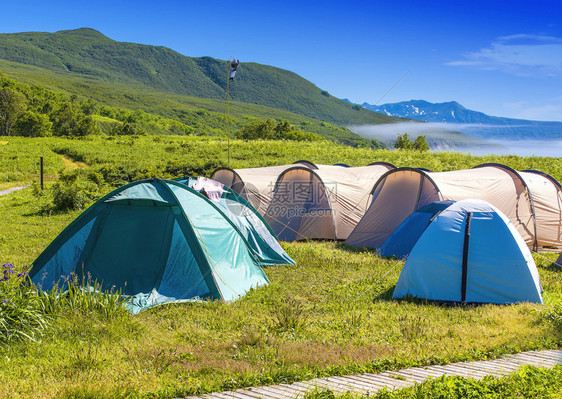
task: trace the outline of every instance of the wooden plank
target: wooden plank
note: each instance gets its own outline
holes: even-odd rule
[[[380,388],[386,387],[388,386],[379,381],[373,380],[375,379],[370,379],[364,376],[360,375],[354,375],[348,377],[351,378],[361,383],[370,385],[371,386],[377,389]]]
[[[245,394],[245,395],[253,398],[264,399],[272,398],[273,399],[278,399],[275,397],[266,395],[263,390],[259,390],[261,389],[259,388],[254,389],[248,389],[239,391]]]
[[[476,370],[459,366],[448,365],[444,367],[446,367],[450,368],[456,374],[454,375],[461,376],[467,378],[480,379],[485,377],[489,375],[489,373],[480,370]]]
[[[232,399],[232,396],[230,396],[231,391],[224,391],[226,392],[222,392],[212,393],[207,396],[207,398],[216,399]]]
[[[325,379],[335,384],[341,389],[345,389],[345,391],[358,392],[362,394],[367,394],[368,390],[362,387],[355,385],[351,384],[350,381],[342,377],[329,377]]]
[[[401,370],[397,371],[389,372],[389,375],[392,375],[401,376],[409,380],[417,382],[423,382],[427,379],[420,377],[405,373]]]
[[[285,399],[293,396],[286,393],[283,391],[274,389],[270,386],[263,386],[256,389],[253,389],[252,392],[265,396],[269,398],[280,399]]]
[[[527,358],[520,356],[519,357],[515,357],[509,358],[510,361],[514,363],[518,363],[522,365],[530,365],[540,367],[546,367],[545,363],[540,361],[533,358]]]
[[[486,376],[485,373],[461,368],[450,365],[446,365],[444,366],[434,366],[437,370],[441,370],[445,372],[449,376],[461,376],[461,377],[477,379]]]
[[[307,389],[300,387],[294,387],[290,385],[286,384],[281,384],[277,385],[270,385],[269,388],[273,388],[278,390],[286,395],[291,397],[295,397],[300,394],[303,393],[307,392]]]
[[[422,378],[427,379],[431,376],[433,377],[437,377],[439,376],[432,375],[432,372],[427,370],[415,368],[408,368],[410,369],[405,369],[399,370],[402,372],[414,375]]]
[[[541,358],[549,358],[553,360],[562,360],[562,354],[558,351],[529,351],[527,352],[522,352],[522,354],[530,355],[535,356]]]
[[[468,363],[455,363],[458,365],[464,368],[477,371],[487,373],[485,374],[492,375],[505,374],[505,372],[497,367],[493,365],[487,363],[475,364],[470,363],[466,362]]]
[[[550,352],[546,351],[542,352],[536,351],[534,352],[526,352],[531,354],[533,354],[532,355],[542,359],[548,359],[556,361],[559,363],[562,363],[562,353],[556,352]]]
[[[398,379],[386,375],[380,374],[376,374],[366,373],[362,375],[363,377],[377,381],[379,381],[383,384],[388,388],[396,388],[407,387],[412,385],[412,383],[404,380]]]
[[[407,386],[411,386],[413,384],[418,382],[414,380],[408,380],[403,376],[397,376],[403,378],[397,378],[396,379],[397,375],[393,374],[392,375],[393,371],[388,371],[386,372],[380,373],[377,375],[385,378],[389,378],[399,383],[407,384]]]
[[[237,391],[230,393],[229,392],[229,397],[231,397],[233,399],[252,399],[252,396],[241,392],[235,392]],[[284,398],[277,398],[280,399],[286,399]]]
[[[540,368],[540,365],[544,364],[546,366],[553,366],[557,364],[558,364],[558,362],[554,360],[541,359],[536,357],[536,356],[525,354],[520,354],[515,357],[524,361],[529,362],[529,364],[538,365]]]
[[[317,389],[328,389],[333,391],[337,393],[344,393],[348,391],[342,388],[337,384],[335,384],[324,379],[315,379],[309,381],[312,385],[312,390],[316,388]]]
[[[363,380],[354,376],[346,376],[344,377],[340,377],[340,379],[344,380],[347,382],[352,386],[357,386],[364,389],[368,391],[374,392],[375,391],[380,387],[382,387],[378,384],[372,383],[373,382],[367,380]]]
[[[293,386],[300,387],[307,389],[307,392],[315,388],[315,386],[308,381],[303,381],[299,382],[296,382],[292,384]]]
[[[431,377],[436,378],[440,377],[445,374],[445,372],[440,370],[434,369],[436,368],[428,367],[423,369],[419,369],[417,372],[420,376],[424,376],[426,379]]]
[[[262,386],[260,388],[265,395],[282,399],[285,398],[292,398],[296,395],[292,392],[288,392],[282,389],[275,386]]]
[[[511,373],[515,372],[521,367],[521,363],[512,362],[508,360],[503,360],[501,361],[493,361],[493,364],[497,365],[498,367],[506,369],[509,373]]]
[[[283,387],[289,390],[292,390],[300,392],[307,392],[307,389],[294,383],[290,384],[286,383],[288,384],[279,384],[279,386]]]

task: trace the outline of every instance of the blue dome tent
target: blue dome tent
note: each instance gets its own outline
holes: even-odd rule
[[[530,252],[521,236],[510,221],[497,208],[482,200],[469,199],[457,202],[444,210],[431,222],[412,250],[404,266],[394,291],[393,298],[399,298],[409,295],[436,301],[470,303],[492,303],[503,304],[523,302],[542,303],[540,280],[536,266]]]
[[[425,206],[419,209],[406,218],[394,231],[386,240],[377,251],[380,256],[387,257],[394,257],[399,259],[403,259],[407,257],[418,240],[434,218],[445,209],[455,202],[453,201],[436,201]]]

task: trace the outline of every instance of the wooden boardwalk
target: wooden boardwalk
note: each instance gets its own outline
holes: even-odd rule
[[[423,367],[417,367],[374,374],[368,373],[356,375],[319,378],[308,381],[258,387],[254,387],[187,398],[189,399],[294,399],[317,388],[322,389],[329,389],[336,393],[352,392],[362,394],[372,394],[384,387],[391,389],[397,389],[423,382],[432,377],[436,378],[444,375],[480,379],[486,376],[504,376],[514,372],[523,365],[530,365],[549,368],[562,363],[562,350],[545,350],[524,352],[512,355],[507,355],[495,360],[453,363],[446,365],[438,365]]]

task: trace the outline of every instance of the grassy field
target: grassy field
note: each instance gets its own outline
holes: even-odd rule
[[[545,293],[545,305],[522,304],[514,306],[445,306],[419,301],[395,301],[389,300],[404,262],[379,258],[371,252],[353,249],[333,242],[283,243],[298,265],[268,267],[265,271],[271,283],[230,304],[217,302],[164,305],[133,316],[123,312],[108,318],[101,312],[78,308],[61,310],[50,316],[50,327],[33,341],[0,343],[0,377],[3,382],[0,397],[112,397],[158,397],[169,398],[246,386],[308,379],[321,376],[377,371],[419,365],[488,358],[524,350],[560,347],[561,327],[553,306],[562,303],[561,270],[551,265],[556,254],[535,255]],[[0,145],[0,182],[29,183],[37,180],[37,156],[46,156],[48,174],[54,179],[59,170],[70,168],[81,162],[93,169],[131,170],[133,177],[145,176],[172,177],[192,171],[205,173],[226,163],[226,149],[224,140],[151,136],[112,140],[100,136],[85,140],[4,138],[7,144]],[[377,161],[387,161],[397,165],[426,167],[437,171],[469,167],[485,162],[500,162],[518,169],[540,169],[562,179],[559,159],[509,157],[472,157],[453,153],[428,154],[400,151],[378,151],[355,149],[330,143],[250,142],[233,141],[233,167],[287,163],[303,158],[320,163],[344,162],[355,166]],[[64,213],[49,212],[49,190],[42,194],[34,187],[0,197],[0,264],[13,262],[18,270],[31,263],[56,235],[81,212],[75,211]]]

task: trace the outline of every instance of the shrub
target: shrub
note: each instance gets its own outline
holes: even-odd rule
[[[74,210],[81,210],[86,208],[93,201],[101,197],[105,185],[102,174],[89,170],[76,169],[71,171],[62,173],[58,180],[53,186],[53,203],[55,210],[61,211]]]
[[[276,123],[272,118],[265,121],[257,121],[245,126],[236,133],[237,138],[245,140],[254,140],[258,139],[267,140],[283,140],[306,141],[311,141],[324,140],[324,138],[316,134],[312,133],[303,132],[294,128],[287,120],[281,120]]]

